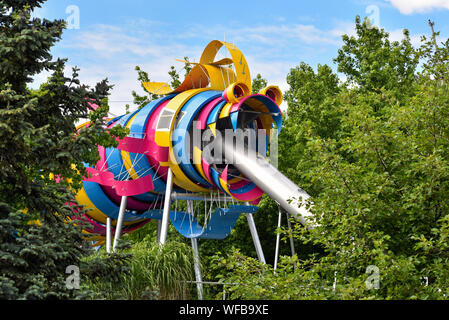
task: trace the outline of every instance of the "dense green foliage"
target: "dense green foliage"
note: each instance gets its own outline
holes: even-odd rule
[[[448,183],[449,103],[448,86],[449,42],[436,45],[434,39],[423,39],[421,48],[414,50],[406,31],[402,42],[390,42],[387,33],[356,19],[356,37],[343,36],[344,44],[335,60],[339,69],[348,79],[342,84],[328,66],[318,66],[316,72],[304,63],[291,71],[287,78],[290,85],[286,98],[289,105],[286,127],[280,142],[280,168],[313,196],[312,211],[318,226],[309,232],[297,224],[293,235],[305,244],[313,244],[313,250],[299,248],[298,257],[285,261],[275,272],[268,266],[261,266],[243,259],[238,251],[226,259],[228,268],[233,269],[225,281],[242,284],[233,288],[233,298],[348,299],[376,298],[383,299],[447,299],[448,229]],[[373,270],[379,271],[378,286],[370,286],[373,274]]]

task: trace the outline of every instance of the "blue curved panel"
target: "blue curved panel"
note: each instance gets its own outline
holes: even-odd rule
[[[250,191],[256,187],[258,187],[253,182],[249,182],[249,183],[240,188],[236,189],[231,189],[230,191],[234,194],[243,194]]]
[[[261,102],[268,108],[269,112],[274,113],[280,113],[280,109],[274,101],[267,97],[262,95],[258,95],[253,97],[251,97],[258,100]],[[278,133],[279,134],[282,128],[282,115],[278,114],[278,115],[271,116],[276,124]]]
[[[106,155],[108,170],[113,173],[114,179],[120,181],[127,180],[131,178],[128,172],[124,167],[121,155],[120,150],[113,148],[106,148]],[[137,199],[146,202],[150,202],[156,200],[158,195],[153,193],[149,192],[141,195],[133,196]]]
[[[191,151],[190,144],[193,142],[189,140],[194,138],[189,136],[189,130],[192,125],[193,120],[198,113],[204,106],[213,100],[220,97],[221,93],[219,91],[211,90],[201,92],[193,97],[185,103],[181,110],[184,114],[178,123],[173,133],[173,150],[176,158],[181,169],[192,181],[200,183],[208,188],[212,188],[214,187],[198,173],[191,162]]]
[[[215,184],[223,193],[227,194],[227,193],[222,187],[219,180],[219,173],[212,167],[210,167],[210,175],[212,179],[212,180]]]
[[[225,209],[221,208],[216,209],[212,215],[208,225],[203,228],[191,214],[184,212],[180,212],[170,211],[170,218],[176,230],[186,238],[212,239],[221,240],[226,238],[231,232],[237,220],[242,213],[249,213],[253,214],[257,212],[258,208],[254,206],[236,205],[231,205],[230,208]]]
[[[106,196],[98,183],[92,182],[88,182],[84,181],[83,186],[86,193],[91,202],[103,213],[114,220],[118,220],[119,210],[120,208],[114,203]],[[138,215],[131,212],[125,212],[124,219],[125,222],[132,222],[137,221],[142,219],[141,215]]]
[[[177,94],[172,94],[156,100],[152,101],[139,110],[138,115],[134,118],[132,123],[130,127],[130,137],[144,139],[145,137],[146,129],[149,119],[151,115],[159,105],[167,100],[172,99]]]
[[[207,121],[207,125],[209,125],[217,121],[217,120],[222,109],[225,105],[228,102],[224,101],[222,102],[221,102],[215,107],[213,109],[209,115]]]
[[[121,119],[124,115],[120,115],[122,116],[118,116],[108,121],[106,124],[108,126]]]

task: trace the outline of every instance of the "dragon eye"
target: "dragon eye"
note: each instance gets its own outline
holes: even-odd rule
[[[226,101],[232,103],[236,103],[241,98],[249,95],[250,93],[248,88],[244,83],[236,82],[230,86],[224,91],[223,96]]]
[[[263,89],[259,92],[259,94],[264,95],[268,97],[274,101],[278,106],[283,102],[283,96],[281,90],[276,86],[270,86]]]

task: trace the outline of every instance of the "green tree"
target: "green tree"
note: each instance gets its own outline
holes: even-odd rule
[[[383,90],[390,90],[399,101],[413,94],[415,85],[415,72],[419,57],[416,55],[415,50],[411,44],[408,30],[404,30],[404,37],[401,42],[396,41],[390,42],[389,35],[384,29],[370,26],[369,20],[361,21],[360,17],[356,17],[356,36],[343,35],[343,46],[338,52],[338,56],[334,60],[338,65],[338,71],[343,73],[347,78],[348,83],[357,87],[361,90],[366,92],[379,93]]]
[[[267,80],[262,77],[261,74],[257,74],[257,75],[252,81],[252,93],[255,94],[256,94],[266,87],[268,83]]]
[[[319,65],[317,73],[305,64],[292,70],[288,77],[290,89],[286,96],[289,106],[284,139],[280,140],[280,168],[312,194],[314,205],[311,209],[318,224],[312,231],[295,224],[294,236],[314,249],[308,251],[288,260],[275,272],[268,266],[258,266],[253,263],[242,262],[234,265],[233,272],[224,280],[238,282],[243,285],[230,291],[234,298],[363,299],[447,299],[447,266],[449,255],[447,243],[448,231],[448,160],[449,64],[449,41],[438,45],[435,32],[430,40],[423,37],[421,49],[413,49],[406,31],[402,42],[391,42],[384,30],[375,28],[356,18],[356,37],[343,36],[344,43],[335,61],[348,82],[339,84],[335,75]],[[379,270],[379,287],[370,286],[371,270]],[[231,257],[242,260],[241,255],[234,253]],[[422,70],[417,70],[418,61],[422,66]]]
[[[138,66],[136,66],[135,69],[137,71],[138,77],[138,82],[145,94],[143,95],[139,95],[136,91],[132,91],[132,93],[134,100],[134,104],[141,108],[153,100],[157,99],[158,95],[148,92],[147,90],[142,83],[145,82],[149,82],[151,81],[148,73],[144,71]]]
[[[61,37],[66,22],[60,20],[50,21],[45,19],[31,18],[31,11],[41,5],[45,0],[0,0],[0,155],[0,262],[0,299],[34,299],[57,298],[64,299],[83,296],[87,293],[82,290],[67,290],[66,285],[66,268],[71,265],[80,266],[80,258],[91,251],[81,233],[82,221],[74,222],[74,192],[85,174],[83,162],[95,164],[99,157],[95,145],[116,145],[115,139],[103,128],[108,109],[106,98],[111,87],[105,79],[93,88],[80,84],[76,67],[70,77],[63,76],[65,60],[53,60],[49,50]],[[33,77],[44,70],[52,72],[47,82],[38,90],[27,89]],[[75,123],[84,118],[90,118],[92,125],[75,135]],[[89,102],[99,105],[97,112],[90,112]],[[58,184],[51,175],[63,177]],[[118,128],[111,133],[124,134]]]
[[[133,99],[134,97],[133,103],[141,108],[153,100],[158,99],[159,95],[149,92],[142,83],[145,82],[151,82],[148,72],[142,70],[140,66],[136,66],[135,69],[138,74],[138,79],[139,84],[144,92],[144,95],[139,95],[136,91],[132,91]],[[177,88],[181,85],[182,81],[180,80],[180,76],[174,66],[171,66],[168,72],[170,79],[170,86],[173,90]],[[184,57],[185,63],[183,68],[185,72],[186,77],[192,68],[190,64],[188,57]],[[129,105],[126,106],[129,108]]]

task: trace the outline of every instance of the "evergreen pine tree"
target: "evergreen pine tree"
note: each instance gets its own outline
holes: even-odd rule
[[[85,291],[67,289],[66,280],[72,274],[70,266],[81,267],[80,259],[91,251],[81,233],[82,223],[69,222],[74,215],[73,208],[69,204],[73,202],[73,193],[80,184],[84,171],[83,162],[95,164],[98,159],[96,144],[109,145],[116,143],[103,126],[108,110],[106,97],[111,87],[105,79],[93,88],[80,84],[76,67],[70,77],[64,76],[65,60],[53,60],[49,50],[61,37],[65,24],[63,20],[52,21],[31,17],[32,10],[41,6],[44,0],[0,0],[0,223],[0,299],[66,299],[85,296]],[[29,86],[34,76],[45,70],[51,72],[49,79],[39,90],[30,90]],[[77,121],[90,117],[92,126],[75,134]],[[96,112],[90,111],[88,101],[100,106]],[[55,175],[62,177],[59,183],[54,180]]]

